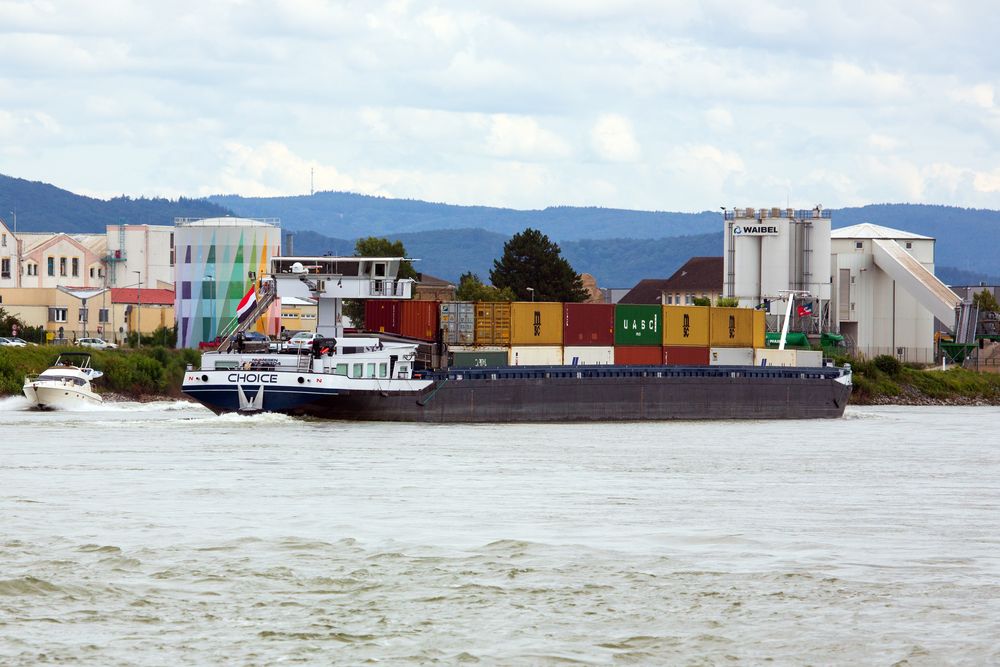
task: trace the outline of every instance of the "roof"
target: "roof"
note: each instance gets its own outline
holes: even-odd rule
[[[667,281],[666,279],[642,279],[617,302],[623,304],[657,304],[661,302],[662,292]]]
[[[911,239],[934,240],[934,238],[913,233],[881,226],[866,222],[851,226],[835,229],[831,231],[831,239]]]
[[[145,305],[174,305],[175,301],[175,291],[164,289],[144,289],[140,290],[135,288],[111,288],[112,303],[136,304],[140,302],[140,296],[139,292],[141,291],[141,303]]]
[[[291,296],[280,297],[281,306],[315,306],[318,304],[315,300]]]
[[[256,219],[237,217],[212,217],[214,218],[190,219],[176,219],[176,226],[193,227],[217,226],[268,227],[278,227],[277,219],[273,218],[265,219]]]
[[[724,279],[723,257],[695,257],[690,259],[668,279],[642,279],[617,302],[625,304],[661,304],[662,292],[679,290],[692,291],[721,291]]]
[[[448,281],[431,275],[426,273],[417,273],[417,279],[418,283],[423,286],[434,287],[454,287],[454,284]]]
[[[671,277],[666,280],[665,290],[702,290],[721,291],[724,281],[724,257],[694,257],[690,259],[674,273]]]

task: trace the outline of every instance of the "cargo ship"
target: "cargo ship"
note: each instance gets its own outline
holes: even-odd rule
[[[271,260],[271,274],[258,282],[243,301],[254,304],[220,338],[218,349],[203,353],[200,368],[188,368],[182,385],[185,394],[217,413],[273,412],[326,419],[428,422],[437,423],[630,421],[684,419],[796,419],[842,417],[852,388],[850,367],[731,364],[694,363],[668,364],[667,354],[678,346],[622,345],[629,361],[606,363],[581,363],[578,355],[569,363],[526,363],[538,359],[556,359],[553,352],[538,353],[541,349],[559,347],[561,361],[568,346],[545,345],[509,347],[508,363],[467,368],[418,368],[420,342],[344,335],[341,323],[341,299],[406,300],[412,287],[410,281],[394,279],[400,258],[279,257]],[[242,337],[248,326],[269,307],[278,294],[316,299],[319,308],[318,336],[309,344],[274,350],[266,346],[255,348]],[[624,310],[631,319],[622,329],[625,343],[642,342],[652,332],[661,337],[659,315]],[[557,340],[545,338],[541,304],[521,308],[532,315],[521,324],[526,336],[537,335],[547,344]],[[476,332],[491,330],[491,343],[498,346],[496,312],[475,320]],[[726,333],[737,336],[737,315],[720,315]],[[689,332],[696,325],[689,316],[682,326]]]

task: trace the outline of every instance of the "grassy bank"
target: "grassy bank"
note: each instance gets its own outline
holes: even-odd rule
[[[74,347],[30,346],[26,347],[0,347],[0,395],[21,394],[25,375],[38,373],[49,367],[61,351],[86,351],[92,354],[92,365],[105,375],[94,383],[94,389],[99,393],[111,392],[138,399],[157,396],[181,397],[180,387],[186,364],[199,364],[200,354],[197,350],[177,350],[160,347],[143,348],[138,350],[118,350],[100,351]]]
[[[891,356],[880,356],[870,360],[859,361],[848,359],[842,360],[851,362],[854,370],[851,403],[863,405],[880,404],[905,404],[910,405],[933,404],[985,404],[1000,405],[1000,374],[975,372],[954,366],[945,371],[935,367],[925,368],[902,364]]]

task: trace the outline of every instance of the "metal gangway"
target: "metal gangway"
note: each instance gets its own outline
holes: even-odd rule
[[[235,316],[220,329],[220,341],[217,349],[221,352],[230,351],[233,343],[239,334],[246,332],[267,310],[277,296],[276,283],[271,277],[264,277],[260,282],[256,294],[256,302],[254,308],[241,320]]]

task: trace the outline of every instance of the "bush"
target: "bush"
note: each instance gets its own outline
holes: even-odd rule
[[[902,365],[900,361],[894,357],[889,355],[878,355],[872,360],[872,364],[882,372],[891,377],[898,377],[902,369]]]

